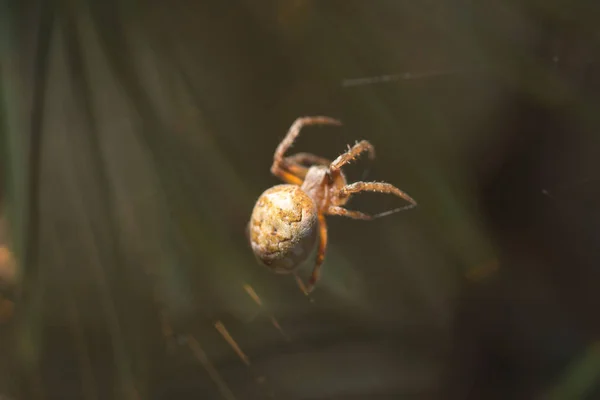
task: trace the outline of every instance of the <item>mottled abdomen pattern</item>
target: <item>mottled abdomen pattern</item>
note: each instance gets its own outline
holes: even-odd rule
[[[315,245],[318,234],[318,219],[316,206],[310,197],[297,186],[284,184],[275,186],[265,191],[259,198],[254,208],[249,225],[249,233],[252,249],[258,260],[275,272],[282,273],[288,273],[292,271],[307,259]]]

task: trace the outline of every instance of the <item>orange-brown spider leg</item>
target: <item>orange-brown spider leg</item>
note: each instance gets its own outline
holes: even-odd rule
[[[373,216],[357,211],[348,210],[342,207],[338,206],[329,206],[326,213],[329,215],[342,216],[348,217],[353,219],[368,220],[373,219]]]
[[[331,171],[334,172],[340,169],[344,165],[350,162],[358,157],[361,153],[365,152],[369,152],[369,158],[372,159],[375,157],[375,151],[373,146],[366,140],[362,140],[349,149],[344,153],[339,156],[331,163],[330,168]]]
[[[417,202],[404,192],[389,183],[381,182],[355,182],[340,189],[337,196],[338,200],[346,200],[354,194],[365,191],[372,192],[377,192],[395,195],[407,201],[412,205],[408,206],[411,208],[417,205]]]
[[[290,183],[299,184],[303,181],[306,176],[309,166],[314,165],[329,165],[331,161],[322,157],[309,153],[298,153],[284,158],[282,164],[289,170],[291,174],[301,179],[300,183],[291,177],[281,178]],[[289,179],[293,180],[291,183]]]
[[[323,157],[318,156],[310,153],[297,153],[292,155],[285,158],[285,161],[306,166],[317,165],[330,165],[331,161]]]
[[[312,117],[301,117],[295,120],[289,129],[285,137],[276,149],[274,156],[274,163],[280,163],[283,159],[284,154],[291,146],[303,127],[309,125],[341,125],[341,122],[333,118],[322,116],[316,116]]]
[[[273,163],[270,171],[276,176],[289,183],[300,185],[306,173],[306,168],[299,165],[295,165],[288,162],[284,158],[284,154],[291,146],[303,127],[307,125],[341,125],[340,121],[324,116],[317,116],[313,117],[303,117],[296,119],[289,129],[286,135],[275,151]]]
[[[320,278],[321,266],[325,258],[326,251],[328,238],[327,235],[327,226],[324,214],[319,214],[319,229],[320,233],[319,238],[319,245],[315,265],[312,272],[311,276],[306,287],[306,294],[310,293],[319,279]]]
[[[271,168],[271,173],[281,179],[285,182],[291,184],[298,185],[298,186],[302,185],[304,176],[306,175],[306,168],[298,165],[285,165],[285,167],[281,167],[280,164],[274,164]]]

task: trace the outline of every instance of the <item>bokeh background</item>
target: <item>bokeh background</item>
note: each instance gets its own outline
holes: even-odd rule
[[[600,399],[600,157],[600,4],[592,1],[300,0],[262,1],[67,1],[1,0],[0,5],[0,103],[2,227],[0,329],[0,399]],[[293,278],[273,274],[256,263],[246,240],[245,227],[257,196],[278,181],[269,172],[273,151],[296,117],[322,114],[343,120],[343,127],[306,128],[293,149],[333,158],[356,140],[369,139],[377,149],[376,161],[361,160],[346,169],[351,180],[367,179],[392,182],[420,202],[415,209],[370,222],[329,217],[329,247],[321,281],[309,299],[299,290]],[[399,206],[398,199],[367,193],[352,201],[351,208],[375,212]],[[312,266],[305,265],[299,275],[307,277]]]

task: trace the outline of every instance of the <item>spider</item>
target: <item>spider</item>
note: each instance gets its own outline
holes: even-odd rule
[[[299,153],[286,157],[285,153],[290,148],[304,126],[313,125],[341,125],[341,121],[323,116],[296,118],[275,152],[270,172],[287,183],[274,186],[262,193],[255,205],[248,226],[248,234],[252,249],[257,259],[275,273],[286,274],[293,273],[307,259],[314,248],[318,237],[318,250],[314,267],[309,281],[304,290],[307,294],[312,291],[320,276],[320,272],[325,256],[328,238],[325,215],[343,216],[363,220],[369,220],[416,206],[416,201],[399,189],[389,183],[379,182],[356,182],[348,184],[341,168],[366,151],[372,160],[375,155],[374,147],[367,140],[362,140],[332,161],[310,153]],[[410,205],[375,215],[349,210],[343,207],[353,195],[362,192],[378,192],[392,194],[408,201]]]

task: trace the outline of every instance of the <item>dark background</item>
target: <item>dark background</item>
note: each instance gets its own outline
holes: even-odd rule
[[[2,1],[0,13],[3,240],[17,262],[3,265],[2,294],[15,308],[0,326],[0,395],[23,399],[600,399],[600,236],[600,133],[600,3],[593,1],[309,1]],[[243,231],[259,193],[278,182],[269,172],[273,151],[296,116],[327,115],[343,120],[344,127],[307,128],[293,149],[333,158],[356,140],[369,139],[378,151],[374,163],[363,160],[347,168],[351,180],[358,180],[366,167],[369,179],[394,183],[419,201],[418,208],[371,222],[329,217],[329,246],[322,279],[309,302],[291,278],[272,274],[255,262]],[[397,198],[362,194],[350,207],[373,213],[398,206]],[[220,321],[248,358],[241,359],[214,326]],[[243,288],[249,284],[263,300],[260,307]],[[284,333],[272,326],[274,315]]]

